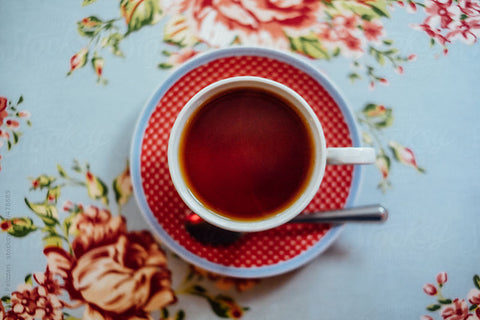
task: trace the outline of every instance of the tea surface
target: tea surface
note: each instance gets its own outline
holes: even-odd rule
[[[189,187],[196,198],[211,210],[235,220],[255,220],[264,218],[275,214],[297,199],[308,182],[313,161],[313,140],[302,117],[285,101],[269,92],[248,88],[244,88],[225,92],[209,100],[201,107],[187,124],[181,139],[180,148],[180,167]]]

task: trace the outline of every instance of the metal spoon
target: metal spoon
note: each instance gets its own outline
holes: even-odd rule
[[[300,215],[289,221],[288,223],[330,223],[337,224],[351,222],[375,222],[380,223],[386,221],[388,217],[388,212],[382,205],[373,205],[312,213]],[[190,235],[203,244],[226,246],[240,239],[243,233],[226,230],[215,226],[204,221],[201,217],[194,213],[186,216],[185,227]]]

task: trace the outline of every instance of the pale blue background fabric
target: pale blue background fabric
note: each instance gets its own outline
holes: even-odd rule
[[[449,280],[444,292],[447,296],[464,298],[473,286],[472,277],[480,272],[480,222],[478,204],[480,197],[480,89],[480,45],[469,46],[458,42],[451,46],[445,57],[438,47],[430,48],[427,36],[407,26],[416,19],[411,15],[398,11],[392,19],[385,22],[386,31],[402,51],[417,53],[417,61],[404,64],[405,74],[399,75],[388,68],[382,69],[391,83],[369,90],[365,79],[352,84],[347,77],[350,61],[345,58],[310,62],[330,77],[342,92],[353,112],[359,112],[367,102],[381,103],[394,109],[395,123],[383,133],[386,140],[396,140],[414,150],[418,164],[426,169],[425,175],[395,162],[389,175],[393,186],[384,194],[376,187],[381,175],[375,167],[365,167],[356,205],[381,203],[390,210],[390,218],[385,225],[347,225],[337,240],[326,252],[304,267],[289,274],[264,280],[252,290],[235,296],[238,303],[251,307],[243,319],[417,319],[427,312],[424,308],[434,301],[421,290],[425,283],[434,282],[437,272],[448,271]],[[135,36],[121,42],[126,58],[108,57],[104,70],[110,82],[106,86],[98,85],[89,66],[67,78],[70,57],[86,43],[76,32],[75,22],[90,14],[111,16],[111,3],[101,0],[93,7],[81,8],[79,1],[2,1],[0,5],[0,95],[13,98],[24,95],[23,107],[31,113],[32,128],[24,127],[20,143],[9,152],[1,151],[0,194],[0,213],[26,217],[30,213],[23,200],[29,193],[30,177],[56,172],[56,164],[70,168],[73,159],[89,162],[95,172],[110,182],[125,168],[134,126],[142,108],[154,90],[171,72],[156,68],[162,58],[160,52],[167,45],[161,41],[162,24],[145,28]],[[43,270],[46,264],[39,233],[23,239],[8,238],[0,233],[0,296],[15,290],[26,274]],[[178,305],[186,311],[188,319],[211,319],[213,314],[205,302],[192,297],[182,296]],[[127,217],[130,229],[148,229],[133,198],[122,211]],[[169,261],[175,285],[184,274],[187,265],[172,257]],[[61,196],[87,202],[86,195],[76,195],[74,188]]]

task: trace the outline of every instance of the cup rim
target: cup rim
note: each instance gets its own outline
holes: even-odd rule
[[[171,130],[168,142],[167,154],[169,171],[173,184],[179,195],[187,206],[206,221],[221,228],[233,231],[244,232],[252,232],[261,231],[277,227],[287,222],[302,212],[318,191],[325,172],[326,162],[326,143],[324,133],[318,117],[303,97],[288,86],[272,80],[255,76],[237,76],[220,80],[205,87],[193,96],[185,105],[177,116]],[[241,221],[232,219],[219,214],[203,206],[187,186],[182,177],[179,162],[179,149],[182,130],[189,118],[206,100],[220,92],[237,87],[245,86],[252,87],[252,86],[272,91],[286,99],[299,110],[311,129],[314,142],[314,165],[306,187],[302,194],[290,205],[276,214],[265,219]]]

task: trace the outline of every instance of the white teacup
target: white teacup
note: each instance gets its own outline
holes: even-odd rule
[[[185,106],[178,115],[171,132],[168,147],[168,161],[171,178],[180,196],[190,209],[208,222],[222,228],[235,231],[250,232],[265,230],[284,224],[304,210],[319,189],[327,165],[360,164],[370,164],[375,162],[375,151],[371,148],[350,147],[346,148],[327,148],[322,127],[315,113],[303,98],[293,90],[282,84],[265,78],[247,76],[224,79],[209,85],[195,95]],[[247,99],[251,91],[253,96],[283,105],[279,109],[282,113],[286,107],[293,116],[285,116],[285,123],[292,123],[292,127],[301,122],[300,128],[304,128],[307,135],[300,134],[301,129],[292,129],[292,134],[298,132],[308,147],[299,149],[302,144],[292,140],[285,143],[286,147],[297,151],[292,154],[283,149],[283,142],[270,147],[271,135],[262,138],[263,130],[261,122],[248,124],[251,114],[245,116],[243,120],[229,119],[233,122],[226,125],[224,121],[211,122],[212,126],[205,126],[208,112],[213,114],[219,110],[235,110],[236,99]],[[293,166],[290,170],[300,170],[293,160],[301,153],[305,168],[298,179],[293,174],[291,179],[296,187],[282,199],[271,198],[267,191],[258,188],[263,183],[273,190],[284,183],[288,189],[290,180],[282,179],[286,175],[273,172],[264,178],[261,170],[268,171],[278,162],[286,164],[282,172],[290,172],[289,165]],[[238,143],[233,139],[231,145],[223,143],[216,151],[217,141],[205,140],[205,148],[201,148],[201,142],[189,142],[203,135],[224,140],[223,130],[230,134],[230,128],[244,125],[239,132],[247,132],[251,129],[252,144]],[[253,164],[243,164],[243,160],[222,158],[223,154],[234,155],[235,147],[242,152],[253,152]],[[231,206],[236,200],[250,212],[229,212],[230,198],[232,197]],[[251,202],[259,202],[257,211],[248,209]],[[237,199],[235,194],[237,178],[241,180]],[[255,108],[263,108],[263,106],[243,106],[244,110]],[[238,133],[239,141],[249,140]],[[224,150],[226,145],[234,150],[229,153]],[[250,186],[249,181],[253,181],[251,196],[248,190]],[[261,193],[262,200],[256,200],[255,195]],[[283,131],[282,125],[271,130]],[[204,134],[202,125],[210,130]],[[262,141],[265,141],[265,149],[261,151]],[[223,169],[222,160],[226,167],[234,167],[229,169]],[[222,129],[214,129],[217,122]],[[287,141],[290,134],[286,130],[285,135]],[[198,156],[199,164],[194,163]],[[247,162],[252,159],[245,157]],[[238,160],[240,165],[235,167]],[[277,155],[276,148],[280,148]],[[201,155],[196,155],[197,150]],[[203,191],[203,185],[207,185]]]

